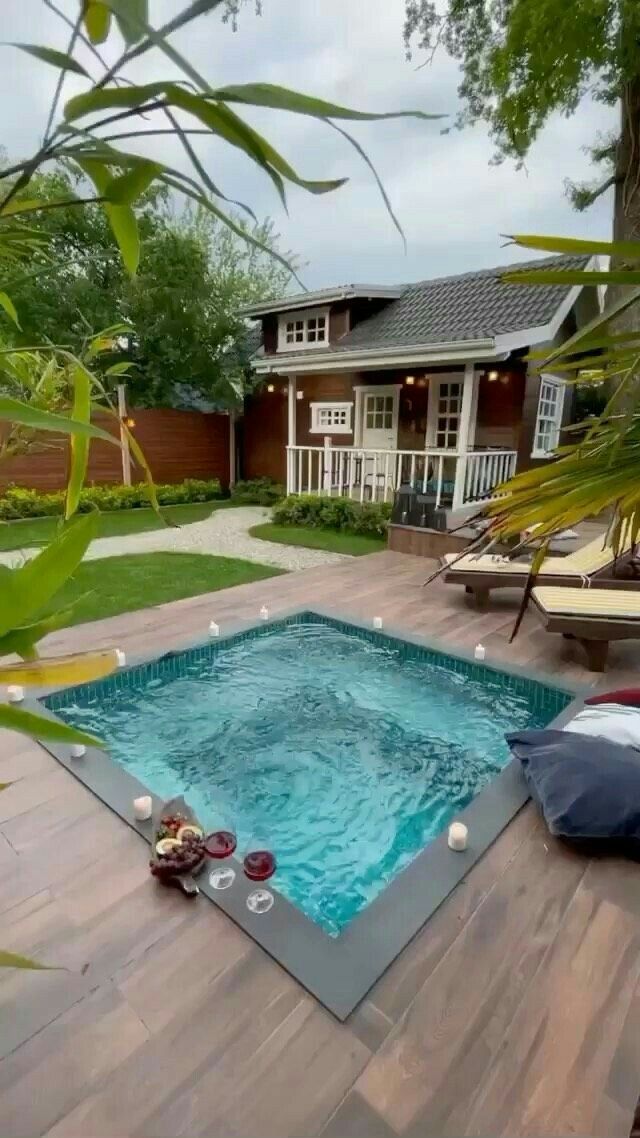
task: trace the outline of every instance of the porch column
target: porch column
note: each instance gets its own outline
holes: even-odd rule
[[[477,413],[478,377],[474,362],[466,362],[465,369],[458,437],[458,456],[456,464],[455,484],[452,505],[454,511],[463,507],[468,452],[474,441]]]
[[[287,447],[290,448],[296,446],[296,421],[297,377],[290,375],[288,379],[288,436]],[[287,474],[287,494],[295,493],[298,488],[295,484],[296,476],[296,453],[287,449],[287,460],[286,464]]]

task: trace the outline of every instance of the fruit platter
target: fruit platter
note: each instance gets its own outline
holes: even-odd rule
[[[170,800],[164,804],[154,819],[154,835],[152,841],[152,856],[149,863],[151,875],[164,885],[177,887],[190,896],[197,895],[198,889],[194,879],[204,868],[206,857],[204,842],[204,831],[194,813],[182,797]]]

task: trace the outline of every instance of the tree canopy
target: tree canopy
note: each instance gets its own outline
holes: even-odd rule
[[[80,354],[88,337],[120,321],[132,325],[131,337],[119,340],[118,358],[130,359],[134,365],[127,379],[131,398],[140,406],[174,401],[177,383],[221,404],[231,403],[235,388],[242,380],[247,328],[239,313],[241,305],[284,293],[290,281],[288,270],[255,245],[249,245],[200,206],[177,208],[165,188],[150,188],[135,205],[142,240],[140,264],[135,277],[127,273],[106,214],[98,205],[70,206],[38,212],[30,226],[45,240],[30,273],[12,287],[12,299],[19,315],[20,329],[6,330],[5,337],[17,344],[35,344],[44,338]],[[44,201],[54,201],[82,193],[80,182],[61,166],[50,173],[37,175],[27,191]],[[261,244],[274,249],[278,243],[270,222],[252,227]],[[115,358],[105,356],[103,371]]]

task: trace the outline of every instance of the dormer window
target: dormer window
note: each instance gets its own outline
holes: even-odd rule
[[[329,342],[329,309],[314,309],[281,315],[279,319],[278,351],[285,352],[324,346]]]

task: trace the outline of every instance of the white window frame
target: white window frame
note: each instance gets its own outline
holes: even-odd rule
[[[303,350],[323,349],[329,346],[329,307],[326,308],[306,309],[283,314],[279,316],[278,327],[278,352],[284,352],[288,353]],[[324,338],[320,340],[309,340],[309,335],[312,330],[317,333],[317,319],[324,319]],[[292,335],[302,334],[302,340],[288,342],[287,335]],[[293,325],[293,329],[289,330],[287,325]],[[315,324],[314,329],[310,328],[310,324]]]
[[[426,443],[426,448],[455,454],[460,453],[461,441],[462,409],[464,393],[465,376],[463,372],[453,372],[429,377]],[[455,398],[447,389],[451,383],[459,386],[458,400],[459,404],[457,412],[453,412],[453,402]],[[443,418],[448,422],[443,432],[438,429],[438,418]],[[439,446],[437,441],[439,433],[445,433],[445,446]],[[456,438],[456,446],[449,446],[449,438],[455,434]],[[448,405],[441,411],[440,406],[441,399]]]
[[[542,373],[540,377],[540,386],[535,424],[531,457],[535,459],[549,459],[559,444],[560,433],[562,425],[566,385],[564,381],[554,376]],[[547,445],[543,445],[543,438],[548,435]]]
[[[325,435],[352,434],[353,402],[312,402],[310,406],[311,410],[311,418],[310,433]],[[320,419],[323,412],[345,418],[345,423],[321,423]]]

